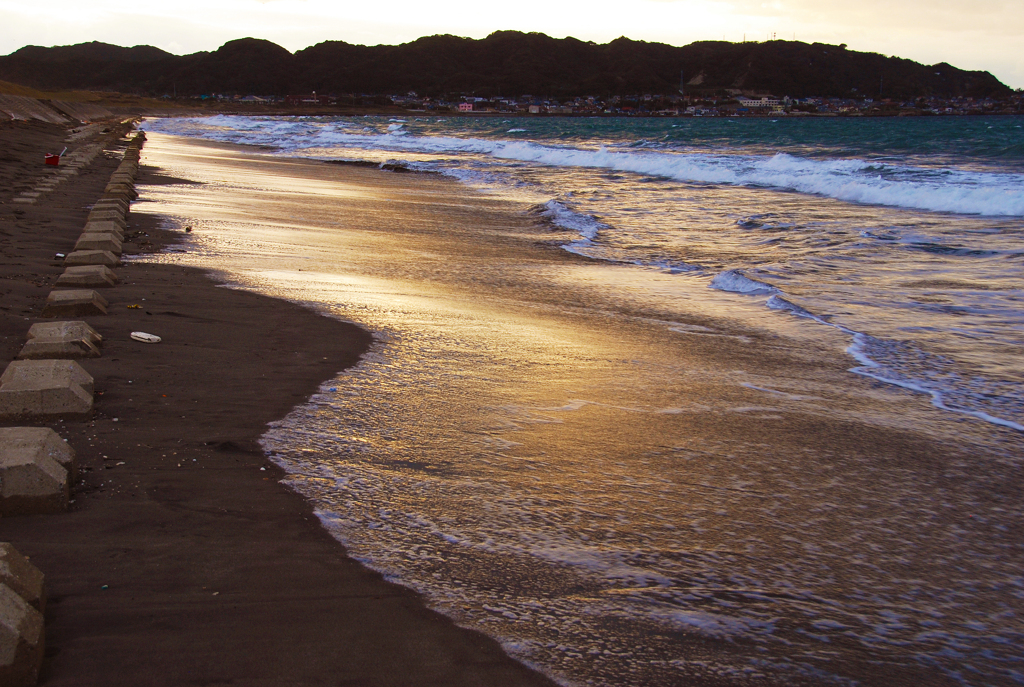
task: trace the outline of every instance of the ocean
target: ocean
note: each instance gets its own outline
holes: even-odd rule
[[[162,259],[217,267],[233,284],[296,300],[369,328],[378,340],[370,354],[269,430],[263,444],[351,555],[395,581],[420,591],[431,606],[500,640],[510,653],[566,684],[892,684],[900,679],[967,685],[1024,683],[1024,548],[1020,482],[1024,439],[1024,120],[1015,117],[823,118],[584,118],[410,117],[207,117],[147,120],[142,128],[153,133],[261,147],[267,156],[374,165],[455,179],[461,192],[432,201],[455,214],[463,194],[519,209],[519,223],[483,229],[426,219],[386,240],[339,219],[293,215],[265,223],[211,212],[211,193],[279,193],[269,178],[227,178],[150,144],[150,157],[174,176],[203,182],[189,191],[154,185],[151,210],[199,229],[184,251]],[[301,192],[329,198],[330,187]]]

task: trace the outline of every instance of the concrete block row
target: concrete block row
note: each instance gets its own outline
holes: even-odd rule
[[[25,345],[0,376],[0,422],[23,419],[44,420],[90,416],[93,408],[93,379],[75,359],[99,356],[102,337],[82,320],[36,323],[30,328]],[[66,510],[76,473],[73,449],[48,428],[0,428],[0,516]],[[75,317],[106,314],[109,303],[94,289],[112,287],[118,283],[117,275],[109,268],[119,262],[130,199],[128,195],[106,197],[95,205],[74,252],[67,257],[65,271],[48,297],[42,313],[43,317]],[[137,136],[131,147],[133,153],[122,167],[117,184],[133,186],[140,142]],[[18,605],[0,598],[0,614]],[[0,685],[9,684],[2,678],[4,668],[0,657]]]
[[[0,376],[0,420],[39,419],[88,416],[93,408],[93,378],[73,358],[100,356],[101,336],[84,321],[60,321],[33,324],[28,333],[27,341],[18,356]],[[43,311],[44,317],[106,314],[107,301],[93,289],[114,286],[119,281],[110,267],[119,263],[130,200],[135,199],[134,180],[144,135],[133,138],[122,164],[111,178],[103,198],[95,206],[56,286],[63,288],[51,291]],[[52,513],[67,510],[78,469],[74,450],[49,427],[4,427],[0,429],[0,516]],[[9,544],[0,542],[0,686],[27,687],[37,683],[44,655],[44,612],[46,599],[43,574]],[[28,203],[60,182],[49,181],[33,194],[14,200]]]
[[[111,177],[103,196],[92,208],[83,231],[70,254],[65,257],[65,272],[57,281],[57,288],[89,287],[94,289],[111,287],[119,283],[116,275],[110,268],[119,265],[131,200],[135,199],[134,181],[138,168],[139,151],[143,139],[139,133],[129,144],[124,159]],[[76,298],[61,296],[56,291],[51,294],[43,313],[43,317],[81,316],[106,314],[106,302],[97,293],[78,294]]]
[[[9,364],[0,379],[0,421],[23,418],[44,419],[87,416],[93,409],[93,378],[73,359],[99,357],[101,337],[85,322],[63,322],[34,324],[16,361]],[[41,316],[48,318],[62,318],[106,315],[109,302],[95,289],[112,287],[118,283],[118,277],[110,268],[119,264],[130,197],[123,194],[118,197],[105,197],[96,203],[74,250],[65,258],[65,271],[47,298]],[[134,190],[134,175],[138,162],[138,153],[142,140],[137,136],[129,146],[129,154],[115,175]],[[61,500],[55,491],[54,499]]]
[[[102,150],[102,146],[94,143],[83,147],[63,157],[58,167],[54,168],[48,168],[49,173],[30,190],[21,193],[11,201],[16,204],[35,204],[40,197],[53,190],[69,177],[78,174],[78,170],[92,161]]]
[[[130,202],[138,197],[134,183],[141,157],[141,148],[145,140],[144,132],[139,132],[127,146],[122,162],[111,178],[104,192],[104,198],[118,198]]]
[[[36,684],[44,655],[45,641],[43,612],[45,607],[44,577],[41,572],[9,543],[0,543],[0,685],[7,687],[29,687]]]

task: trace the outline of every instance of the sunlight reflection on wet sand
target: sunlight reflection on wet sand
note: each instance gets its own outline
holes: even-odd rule
[[[766,673],[786,684],[914,679],[940,685],[967,660],[950,657],[954,646],[971,651],[1022,635],[1005,593],[985,590],[1019,587],[1019,554],[1008,555],[1009,532],[1021,531],[1020,512],[1005,508],[997,489],[1015,469],[970,421],[941,415],[925,399],[849,374],[848,337],[830,328],[793,327],[791,317],[706,288],[700,279],[581,259],[556,247],[565,236],[522,215],[522,205],[477,194],[446,179],[250,155],[235,149],[152,134],[145,156],[165,174],[199,183],[147,186],[133,211],[166,215],[173,224],[193,226],[185,252],[163,254],[158,260],[216,270],[231,284],[302,302],[375,331],[378,344],[357,368],[341,375],[267,434],[264,444],[292,473],[291,485],[314,501],[324,522],[357,559],[420,591],[436,608],[502,639],[510,652],[566,679],[611,684],[670,685],[682,680],[747,680]],[[998,682],[1006,676],[997,662],[979,658],[971,665]]]

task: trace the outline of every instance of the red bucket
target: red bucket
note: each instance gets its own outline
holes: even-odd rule
[[[53,154],[45,154],[45,164],[54,166],[58,166],[60,162],[61,156]]]

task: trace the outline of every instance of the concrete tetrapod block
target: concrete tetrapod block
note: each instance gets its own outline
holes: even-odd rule
[[[111,236],[120,242],[124,242],[124,229],[111,222],[105,221],[101,223],[87,223],[80,236],[101,234]],[[98,228],[96,224],[108,225],[106,228]]]
[[[88,221],[83,229],[83,233],[112,233],[123,236],[123,227],[119,226],[116,221],[92,221]]]
[[[20,554],[11,543],[1,542],[0,547],[0,583],[5,584],[31,606],[42,613],[45,609],[46,597],[45,593],[44,576],[28,559]]]
[[[120,255],[122,252],[122,243],[117,234],[111,233],[98,233],[90,232],[81,234],[74,247],[74,251],[95,250],[107,251],[115,255]]]
[[[13,360],[0,377],[0,420],[12,420],[16,418],[50,419],[67,417],[76,418],[87,416],[92,412],[92,377],[74,360]]]
[[[47,359],[43,360],[21,360],[10,362],[0,379],[0,419],[31,418],[47,419],[51,418],[87,416],[93,409],[93,378],[74,360]]]
[[[112,193],[105,193],[103,198],[108,199],[113,198],[130,202],[135,200],[135,198],[130,196],[130,194]]]
[[[117,223],[122,230],[127,227],[127,210],[117,206],[103,206],[94,208],[91,210],[87,218],[87,222],[100,221],[111,221]]]
[[[0,685],[7,687],[31,687],[36,685],[44,653],[44,622],[43,615],[30,605],[15,592],[4,584],[0,584]]]
[[[106,186],[104,192],[105,194],[118,195],[134,200],[139,196],[132,185],[121,183],[111,183]]]
[[[127,208],[120,205],[95,205],[90,210],[90,216],[105,214],[108,215],[113,215],[123,219],[127,212]]]
[[[67,509],[70,493],[70,482],[68,472],[58,463],[43,452],[30,450],[17,452],[0,451],[0,513],[3,517],[61,512]]]
[[[69,359],[94,358],[102,356],[99,348],[91,342],[81,340],[61,341],[39,339],[28,341],[17,355],[17,359],[22,360]]]
[[[113,189],[106,189],[102,195],[102,199],[114,199],[129,203],[136,199],[136,194],[132,191],[128,189],[121,190]]]
[[[124,209],[128,209],[129,202],[123,199],[105,198],[100,197],[93,205],[92,209],[103,207],[120,207]]]
[[[32,326],[28,333],[28,340],[17,356],[18,359],[70,359],[96,357],[101,355],[98,345],[103,338],[84,322],[63,321],[52,323],[38,323]]]
[[[67,474],[69,486],[78,477],[78,465],[75,450],[52,429],[45,427],[14,427],[12,428],[0,428],[0,464],[38,462],[44,459],[55,461]],[[6,486],[0,480],[0,494]]]
[[[116,225],[118,229],[122,232],[127,228],[127,223],[123,212],[111,209],[105,209],[101,210],[93,210],[89,215],[87,219],[87,225],[96,222],[110,222]]]
[[[92,315],[105,315],[109,304],[97,291],[89,289],[73,289],[69,290],[54,290],[49,293],[41,317],[78,317]]]
[[[91,250],[76,251],[66,256],[64,263],[67,266],[95,265],[116,266],[120,264],[120,258],[109,251]]]
[[[27,339],[48,339],[63,340],[82,339],[98,345],[103,342],[103,337],[84,321],[58,321],[54,322],[36,323],[28,329]]]
[[[105,209],[120,209],[126,212],[129,210],[129,203],[121,199],[110,198],[108,199],[100,199],[96,201],[92,207],[92,210]]]
[[[61,388],[73,385],[80,387],[91,397],[93,392],[94,380],[77,362],[68,360],[44,360],[40,361],[14,361],[9,364],[0,378],[0,396],[5,391],[17,388],[42,388],[37,385],[46,380],[52,381],[53,385]]]
[[[68,266],[57,280],[56,287],[74,287],[106,288],[115,286],[119,281],[116,275],[110,268],[103,265]]]

